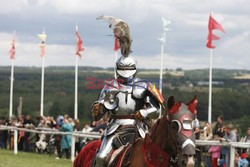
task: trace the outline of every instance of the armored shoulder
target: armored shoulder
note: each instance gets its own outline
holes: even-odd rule
[[[114,80],[110,80],[106,81],[105,85],[104,86],[99,95],[98,100],[100,102],[103,100],[107,93],[111,91],[116,90],[116,86],[117,84],[116,80],[112,79]]]
[[[113,80],[107,80],[105,85],[103,89],[108,90],[118,89],[119,87],[119,85],[116,79],[111,79]]]
[[[141,99],[146,97],[148,87],[148,83],[142,80],[136,80],[134,83],[133,88],[132,95],[134,98]]]

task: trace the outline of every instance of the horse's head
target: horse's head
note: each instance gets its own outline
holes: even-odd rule
[[[177,143],[180,149],[180,153],[181,155],[179,160],[178,161],[179,166],[192,166],[194,165],[195,145],[195,135],[193,130],[192,123],[195,118],[196,112],[196,108],[198,101],[195,97],[192,101],[187,104],[186,104],[179,102],[175,103],[173,97],[174,96],[170,97],[168,101],[169,115],[169,121],[170,119],[172,126],[171,124],[172,129],[176,132],[176,137]]]

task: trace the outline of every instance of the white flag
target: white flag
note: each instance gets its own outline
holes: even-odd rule
[[[164,45],[166,42],[166,33],[164,32],[163,31],[162,36],[157,40],[160,40]]]
[[[171,24],[171,21],[170,20],[166,20],[163,16],[162,18],[162,22],[163,30],[165,31],[169,31],[170,29],[168,27],[169,24]]]

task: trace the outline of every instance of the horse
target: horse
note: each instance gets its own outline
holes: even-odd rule
[[[152,127],[149,132],[144,139],[140,138],[136,139],[132,144],[125,146],[121,154],[118,155],[117,161],[107,166],[112,167],[165,167],[169,166],[178,167],[194,167],[195,143],[195,137],[194,133],[192,129],[192,121],[194,120],[196,112],[197,99],[195,98],[186,104],[179,102],[175,103],[173,96],[168,99],[167,107],[169,112],[165,111],[164,115],[154,123]],[[95,156],[96,150],[100,147],[101,141],[97,140],[89,143],[83,148],[77,157],[74,162],[74,167],[90,167]]]

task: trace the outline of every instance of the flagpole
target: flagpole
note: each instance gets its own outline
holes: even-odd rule
[[[164,46],[166,42],[166,32],[170,29],[166,26],[169,26],[167,25],[171,23],[171,22],[167,20],[163,17],[160,19],[162,19],[162,23],[163,31],[161,38],[159,39],[161,42],[161,56],[160,69],[159,84],[159,90],[162,95],[163,92],[163,69],[164,53]],[[160,118],[162,114],[161,111],[162,113],[162,108],[160,108],[160,112],[159,117]]]
[[[208,122],[211,123],[212,119],[212,54],[213,52],[211,48],[210,51],[210,60],[209,75],[209,97],[208,112]]]
[[[44,116],[44,59],[45,55],[43,55],[42,58],[42,65],[41,80],[41,97],[40,112],[40,116]]]
[[[75,97],[74,112],[74,119],[77,119],[78,117],[78,58],[79,57],[75,56]]]
[[[162,95],[162,85],[163,81],[162,83],[163,79],[163,64],[164,50],[164,46],[165,45],[161,44],[161,58],[160,73],[160,77],[159,82],[160,82],[159,86],[159,90]]]
[[[212,48],[210,48],[210,59],[209,74],[209,95],[208,110],[208,122],[211,123],[212,119],[211,120],[212,116],[212,57],[213,51],[212,53]],[[213,11],[212,12],[211,10],[210,15],[213,16]]]
[[[15,51],[15,40],[16,42],[15,36],[15,32],[14,30],[13,37],[12,46],[10,52],[11,66],[11,70],[10,85],[10,96],[9,111],[9,117],[10,119],[13,114],[13,90],[14,74],[14,67]]]
[[[40,55],[42,58],[41,76],[41,99],[40,103],[41,101],[40,108],[40,116],[44,116],[44,72],[45,56],[45,45],[46,37],[47,37],[45,33],[45,29],[43,29],[43,33],[42,34],[38,34],[38,36],[41,41],[40,47],[41,51],[41,55]]]
[[[14,59],[11,59],[11,71],[10,86],[10,97],[9,112],[9,119],[13,114],[13,88],[14,74]]]
[[[163,63],[164,49],[164,45],[162,42],[161,47],[161,61],[160,70],[159,85],[159,90],[162,95],[162,85],[163,81],[162,83],[163,79]],[[160,109],[159,118],[160,118],[162,114],[162,108],[160,105]]]
[[[78,117],[78,57],[76,53],[75,58],[75,95],[74,110],[74,119],[77,119]],[[76,24],[76,32],[78,32],[78,27]],[[78,53],[78,47],[77,45],[76,50]]]

